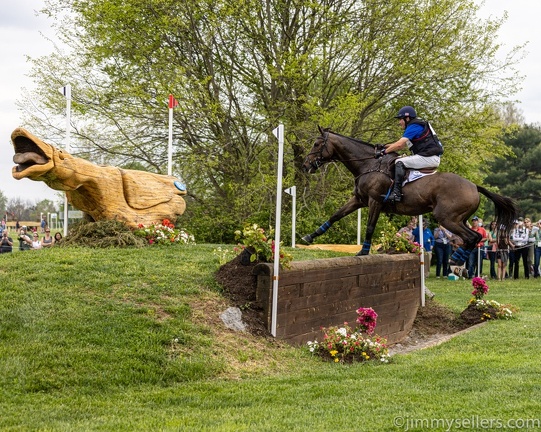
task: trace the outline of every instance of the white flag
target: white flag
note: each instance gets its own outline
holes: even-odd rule
[[[71,99],[71,85],[69,84],[65,86],[58,89],[60,93],[64,95],[66,98],[67,99]]]
[[[283,125],[280,124],[280,125],[273,130],[273,134],[274,134],[276,138],[280,140],[280,134],[283,130]]]

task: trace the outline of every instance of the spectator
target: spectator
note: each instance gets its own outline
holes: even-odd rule
[[[534,240],[535,238],[534,247],[534,278],[538,278],[540,275],[540,271],[539,267],[541,263],[540,264],[541,252],[541,219],[537,223],[537,228],[534,233]]]
[[[30,250],[32,246],[32,239],[28,236],[27,232],[27,228],[26,226],[22,226],[19,231],[19,237],[18,235],[19,245],[19,250],[21,251]]]
[[[0,244],[0,253],[5,253],[12,252],[13,241],[11,237],[9,237],[7,229],[3,229],[2,236]]]
[[[506,276],[506,270],[507,264],[509,260],[509,236],[504,236],[502,231],[498,230],[496,234],[497,244],[496,258],[497,260],[497,279],[502,282]]]
[[[489,229],[487,232],[487,239],[488,257],[490,261],[490,279],[497,279],[497,275],[495,267],[496,263],[496,253],[498,248],[497,243],[497,225],[496,221],[491,221]]]
[[[524,224],[529,233],[527,250],[528,252],[527,259],[527,263],[529,271],[531,277],[534,273],[533,265],[534,261],[534,252],[535,236],[535,232],[533,232],[533,226],[530,218],[525,217],[524,220]]]
[[[414,241],[413,230],[415,227],[417,219],[413,218],[408,222],[407,226],[401,228],[398,232],[400,234],[407,239],[412,242]]]
[[[434,247],[434,252],[435,252],[437,261],[436,266],[436,278],[440,278],[440,274],[443,274],[443,277],[446,278],[449,272],[449,260],[451,253],[451,241],[453,236],[452,233],[440,225],[434,230],[434,234],[433,236],[435,240]]]
[[[474,277],[477,269],[477,275],[481,277],[482,273],[484,245],[484,244],[487,239],[487,234],[484,228],[479,226],[479,218],[475,215],[472,219],[472,224],[471,229],[478,233],[482,236],[481,240],[472,251],[469,257],[468,262],[468,276],[470,279]]]
[[[42,240],[41,243],[42,247],[47,248],[47,247],[51,247],[53,244],[53,236],[52,238],[50,234],[50,230],[46,225],[45,230],[45,235]]]
[[[56,232],[58,233],[55,233],[54,238],[54,242],[53,244],[55,245],[61,242],[62,238],[63,238],[61,233],[60,232]]]
[[[510,245],[514,252],[513,273],[513,278],[518,280],[519,274],[519,262],[522,257],[525,278],[528,279],[530,271],[528,264],[528,246],[529,232],[527,228],[525,227],[523,218],[519,218],[516,227],[511,231],[510,238]]]
[[[33,233],[32,248],[33,249],[42,249],[42,245],[38,234],[39,233],[35,232]]]
[[[46,217],[47,216],[43,215],[41,220],[40,227],[41,229],[41,233],[44,233],[46,229],[47,225]]]
[[[431,230],[428,227],[427,221],[425,219],[423,222],[423,232],[422,230],[423,238],[423,246],[425,251],[424,258],[424,268],[425,278],[428,278],[430,271],[430,267],[432,256],[432,248],[434,244],[434,237]],[[413,229],[412,234],[415,242],[420,243],[420,232],[419,225]]]

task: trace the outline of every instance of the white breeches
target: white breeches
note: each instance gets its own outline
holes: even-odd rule
[[[428,157],[417,155],[413,155],[409,156],[405,156],[397,159],[395,162],[402,162],[406,168],[420,169],[425,168],[430,168],[432,167],[437,168],[440,164],[440,156],[428,156]]]

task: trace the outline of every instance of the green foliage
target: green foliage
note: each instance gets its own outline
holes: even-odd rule
[[[489,165],[489,174],[486,179],[486,183],[499,189],[500,193],[518,200],[521,215],[529,217],[533,220],[538,220],[541,216],[541,128],[537,125],[524,125],[517,129],[511,129],[503,135],[505,143],[510,146],[512,153],[505,157],[498,158]]]
[[[64,102],[55,89],[70,81],[73,85],[74,146],[84,158],[126,166],[139,166],[153,172],[165,172],[167,153],[165,142],[167,95],[172,92],[180,102],[174,113],[174,173],[183,178],[188,187],[189,200],[186,228],[202,241],[232,241],[234,228],[249,219],[263,226],[271,225],[276,198],[277,142],[271,131],[279,123],[285,124],[284,180],[302,190],[307,212],[299,212],[299,226],[312,225],[312,215],[329,214],[325,204],[333,197],[342,203],[348,198],[351,180],[340,170],[329,171],[324,188],[303,176],[299,169],[320,123],[347,135],[358,136],[379,143],[396,139],[401,134],[392,117],[399,105],[414,104],[421,116],[431,120],[446,148],[441,170],[453,171],[478,181],[488,160],[506,151],[497,137],[500,129],[495,113],[498,103],[514,93],[520,79],[512,67],[521,50],[514,48],[502,63],[495,57],[499,46],[496,35],[503,20],[479,20],[476,15],[478,6],[469,0],[427,0],[404,7],[403,0],[320,2],[306,1],[226,1],[222,2],[162,0],[152,2],[104,0],[47,0],[43,12],[60,21],[59,34],[70,50],[35,60],[32,75],[38,87],[37,95],[28,95],[36,104],[21,103],[22,107],[37,106],[25,119],[35,133],[60,144],[57,125],[63,120]],[[336,226],[336,238],[345,241],[352,238],[350,224]]]

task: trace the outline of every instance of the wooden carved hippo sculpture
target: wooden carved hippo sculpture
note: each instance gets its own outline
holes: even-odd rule
[[[24,129],[18,128],[13,131],[11,138],[15,153],[13,160],[16,165],[12,170],[12,176],[16,179],[28,178],[35,181],[42,181],[55,190],[65,191],[69,203],[95,221],[115,219],[125,221],[129,226],[136,227],[140,224],[147,225],[161,221],[166,218],[173,221],[184,212],[186,204],[181,195],[187,194],[184,187],[174,176],[162,175],[142,171],[122,169],[114,166],[99,166],[81,158],[75,157],[43,141]]]

